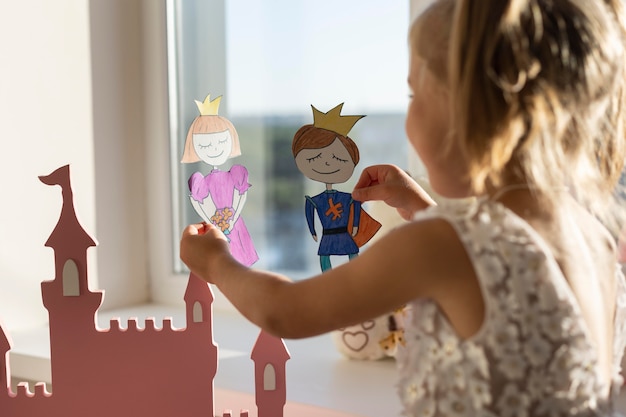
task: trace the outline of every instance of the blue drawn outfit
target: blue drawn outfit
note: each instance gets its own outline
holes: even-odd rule
[[[354,218],[351,227],[359,227],[361,208],[361,203],[352,199],[351,194],[334,190],[327,190],[313,197],[306,196],[305,211],[309,231],[313,235],[317,235],[314,222],[314,213],[317,212],[322,228],[322,236],[318,250],[322,271],[330,269],[330,255],[347,255],[351,258],[356,257],[360,249],[352,237],[352,230],[348,230],[350,210],[353,205]]]
[[[207,197],[211,198],[216,207],[216,215],[226,212],[233,214],[233,199],[235,190],[243,195],[249,188],[247,169],[241,165],[233,165],[229,171],[212,170],[208,175],[204,176],[199,172],[194,173],[189,179],[188,183],[192,198],[202,204]],[[243,265],[250,266],[258,260],[258,256],[249,233],[241,215],[235,222],[232,228],[227,236],[230,244],[231,254]]]

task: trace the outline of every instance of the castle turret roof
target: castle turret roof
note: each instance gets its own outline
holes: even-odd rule
[[[186,290],[184,295],[184,299],[187,303],[202,300],[208,303],[213,303],[214,298],[210,289],[206,281],[203,280],[192,273],[190,273]]]
[[[290,359],[290,355],[282,339],[271,335],[263,330],[262,329],[254,346],[250,357],[254,360],[268,361],[269,359],[286,361]]]
[[[46,247],[59,248],[67,246],[70,242],[74,248],[87,248],[91,246],[96,246],[96,242],[91,237],[82,227],[77,218],[74,207],[73,196],[70,180],[69,164],[59,168],[47,176],[39,176],[40,180],[47,185],[58,185],[62,187],[63,204],[59,220],[55,228],[46,243]]]
[[[0,323],[0,354],[3,354],[11,350],[12,344],[12,342],[10,338],[5,332],[1,321]],[[0,355],[1,358],[3,356],[1,355]]]

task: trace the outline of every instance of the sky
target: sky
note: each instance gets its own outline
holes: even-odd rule
[[[230,113],[245,115],[310,113],[310,103],[323,110],[345,101],[344,109],[354,113],[396,113],[405,111],[408,100],[407,76],[408,64],[407,32],[409,24],[409,6],[407,0],[339,0],[294,1],[290,0],[227,0],[226,8],[227,69],[228,73],[227,86]]]

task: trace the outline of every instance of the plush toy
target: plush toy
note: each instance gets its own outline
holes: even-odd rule
[[[389,357],[395,357],[398,347],[404,345],[404,319],[406,312],[404,307],[393,312],[368,321],[332,332],[332,337],[338,351],[350,359],[367,360],[377,360]]]

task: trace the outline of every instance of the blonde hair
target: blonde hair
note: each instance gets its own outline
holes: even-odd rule
[[[593,1],[587,0],[438,0],[427,11],[428,15],[412,29],[411,42],[414,53],[426,54],[425,61],[435,75],[445,68],[445,83],[449,93],[451,117],[454,134],[468,164],[468,176],[474,191],[481,194],[487,186],[500,186],[511,175],[536,189],[539,195],[548,199],[555,189],[567,184],[578,199],[596,214],[601,215],[614,192],[623,168],[625,151],[624,124],[625,84],[624,55],[624,16],[620,0]],[[443,22],[441,34],[425,31],[429,20]],[[420,39],[422,34],[428,34],[428,42]]]
[[[233,142],[231,152],[228,158],[232,158],[241,155],[240,143],[238,135],[232,123],[225,118],[217,115],[200,115],[195,118],[190,127],[187,134],[185,143],[183,156],[181,160],[182,163],[192,163],[200,160],[193,146],[193,134],[217,133],[222,132],[229,130]]]
[[[419,57],[426,63],[427,67],[436,80],[445,85],[447,84],[448,74],[448,58],[450,39],[451,26],[456,2],[455,0],[440,0],[433,3],[418,16],[411,26],[409,34],[409,41],[411,48],[411,52],[414,57]]]

